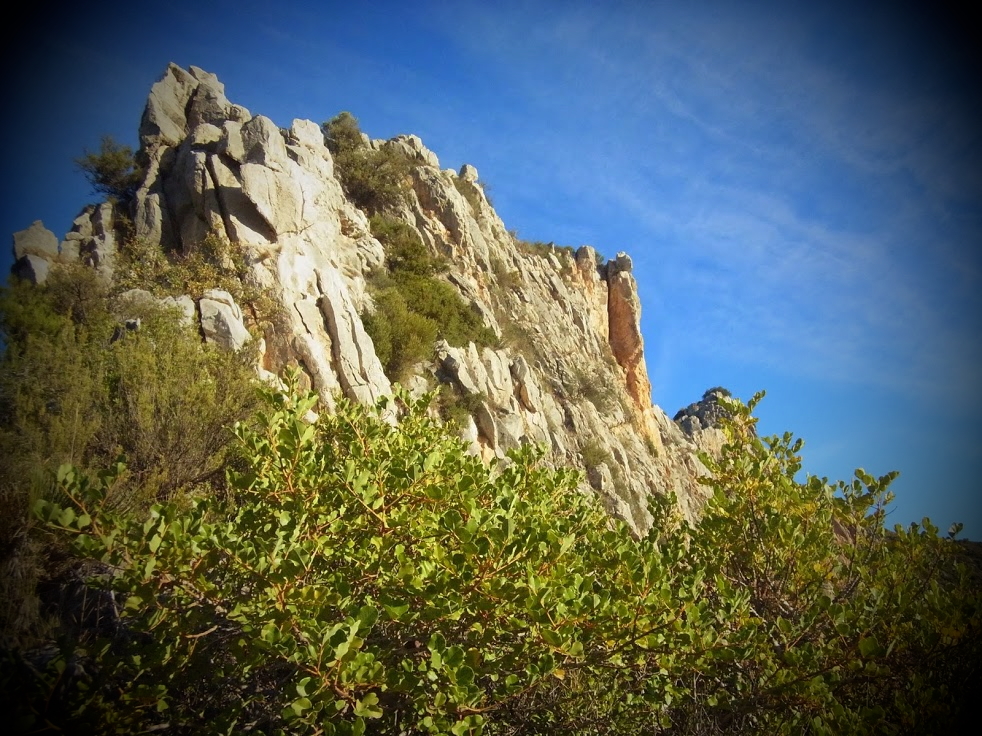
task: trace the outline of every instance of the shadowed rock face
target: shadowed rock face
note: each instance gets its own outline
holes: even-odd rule
[[[461,431],[473,451],[489,459],[527,441],[546,446],[548,462],[577,465],[587,470],[583,491],[599,493],[607,509],[641,534],[649,525],[648,494],[674,492],[684,515],[694,520],[707,495],[697,479],[706,472],[696,455],[697,445],[652,402],[640,326],[641,307],[628,255],[603,263],[592,248],[533,247],[513,238],[487,200],[474,166],[441,170],[438,158],[415,136],[399,136],[389,141],[368,141],[372,149],[396,148],[413,162],[406,200],[397,216],[416,231],[428,248],[451,262],[445,277],[502,340],[499,348],[436,343],[430,360],[417,366],[407,384],[418,392],[450,382],[458,394],[471,394],[472,418]],[[141,122],[139,159],[146,176],[124,214],[108,203],[83,211],[61,244],[39,222],[15,238],[19,270],[40,282],[52,262],[82,259],[111,279],[120,215],[127,215],[138,238],[187,254],[211,231],[226,237],[241,249],[252,285],[267,289],[279,308],[280,318],[260,336],[261,373],[269,378],[292,360],[299,364],[330,407],[337,391],[357,401],[372,402],[392,390],[359,315],[372,307],[365,277],[385,262],[384,248],[371,234],[367,216],[346,198],[318,124],[300,119],[281,130],[271,120],[230,102],[216,76],[195,67],[185,70],[172,64],[152,88]],[[243,310],[224,291],[201,298],[193,313],[206,334],[235,348],[245,343]]]
[[[702,431],[717,428],[728,413],[720,403],[720,399],[731,396],[727,389],[716,388],[707,390],[700,401],[695,402],[680,410],[674,415],[673,420],[687,435],[691,437]]]

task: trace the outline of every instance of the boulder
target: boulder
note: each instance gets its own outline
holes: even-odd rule
[[[239,351],[252,337],[243,323],[241,311],[230,294],[223,290],[213,289],[206,291],[197,304],[201,317],[201,327],[206,341],[215,343],[227,349]]]
[[[17,278],[37,284],[41,284],[45,282],[51,266],[51,262],[47,260],[34,255],[28,254],[17,260],[12,267],[12,272]]]
[[[516,384],[516,392],[521,403],[529,412],[538,412],[541,405],[541,399],[539,390],[525,356],[518,355],[512,362],[510,366],[510,372]]]
[[[41,220],[35,220],[29,228],[13,233],[13,247],[14,257],[17,261],[27,255],[31,255],[49,261],[56,261],[60,256],[59,242],[55,234],[46,228]]]
[[[374,404],[381,396],[391,394],[391,385],[374,350],[374,346],[364,329],[361,319],[351,303],[339,273],[333,269],[322,269],[316,273],[322,296],[319,301],[319,308],[324,316],[331,340],[333,364],[340,383],[347,396],[362,403]]]
[[[439,169],[439,160],[435,153],[424,146],[422,141],[417,135],[399,135],[384,144],[384,146],[395,148],[401,151],[412,161],[421,163],[433,168]]]
[[[76,259],[96,269],[106,280],[111,280],[117,251],[115,213],[114,205],[108,201],[96,206],[90,205],[84,208],[73,222],[72,230],[66,234],[64,241],[65,245],[62,249],[62,259],[67,260],[77,253]]]
[[[271,119],[261,115],[253,118],[240,127],[243,156],[241,163],[249,163],[258,164],[282,172],[287,170],[286,164],[288,160],[285,141],[279,129]]]
[[[145,148],[156,148],[161,145],[175,146],[182,141],[187,131],[187,121],[186,112],[189,100],[200,82],[191,73],[171,63],[160,80],[153,85],[143,113],[139,130],[141,142]]]
[[[436,357],[444,377],[460,386],[464,393],[472,395],[483,393],[479,385],[472,376],[468,365],[466,351],[458,348],[452,348],[443,340],[437,342],[435,350]]]
[[[181,316],[181,322],[188,325],[193,324],[195,319],[196,311],[195,304],[192,298],[187,295],[181,295],[176,297],[170,296],[164,298],[158,301],[164,308],[180,310]]]

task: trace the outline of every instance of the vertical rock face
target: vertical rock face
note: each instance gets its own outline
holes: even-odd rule
[[[476,407],[462,432],[474,451],[488,458],[503,456],[507,449],[529,442],[546,446],[550,463],[583,466],[586,480],[612,514],[623,518],[640,534],[650,525],[646,499],[653,493],[675,493],[684,516],[695,518],[706,496],[697,479],[706,472],[691,441],[651,400],[640,329],[640,305],[629,257],[623,254],[604,264],[588,245],[576,251],[519,241],[510,234],[486,198],[475,167],[441,170],[438,158],[415,136],[400,136],[389,141],[368,141],[372,149],[397,148],[413,162],[407,200],[397,216],[416,231],[429,249],[450,259],[445,277],[502,340],[498,349],[436,343],[431,360],[420,365],[407,384],[421,389],[449,382]],[[372,305],[365,278],[386,259],[382,246],[371,234],[366,215],[346,198],[318,124],[297,119],[286,129],[227,100],[224,87],[212,73],[171,65],[152,89],[140,124],[140,162],[146,175],[128,212],[136,238],[189,255],[209,232],[217,232],[241,249],[252,285],[266,289],[277,305],[278,319],[260,336],[262,371],[277,372],[290,360],[299,363],[330,406],[335,392],[369,403],[392,390],[359,315]],[[38,224],[14,237],[19,267],[42,277],[48,263],[81,258],[111,277],[116,247],[112,204],[85,209],[61,245]],[[234,347],[244,345],[239,305],[215,291],[199,301],[197,315],[204,330]]]

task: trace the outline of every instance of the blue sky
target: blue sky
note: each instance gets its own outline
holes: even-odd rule
[[[891,522],[905,524],[929,516],[942,528],[961,520],[969,537],[982,539],[982,332],[982,95],[969,38],[977,29],[953,13],[914,11],[902,3],[416,2],[390,3],[174,2],[155,17],[89,2],[61,16],[43,8],[24,27],[8,27],[0,227],[9,234],[39,219],[61,236],[91,195],[71,161],[107,133],[133,145],[146,94],[170,61],[214,71],[225,84],[230,99],[287,126],[295,117],[321,121],[349,109],[374,138],[416,132],[447,167],[475,164],[505,224],[526,238],[632,254],[643,306],[643,329],[654,400],[670,414],[718,384],[745,398],[761,388],[769,394],[757,411],[765,434],[790,430],[805,439],[805,470],[844,479],[858,466],[876,474],[900,470]]]

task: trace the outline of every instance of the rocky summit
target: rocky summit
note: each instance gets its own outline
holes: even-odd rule
[[[329,407],[337,394],[368,404],[392,392],[396,375],[387,375],[363,320],[375,309],[369,280],[386,264],[385,247],[373,234],[368,215],[346,194],[320,124],[295,119],[288,129],[229,101],[218,77],[193,66],[186,70],[172,64],[151,90],[140,122],[138,160],[142,180],[132,196],[84,208],[61,242],[39,222],[14,235],[15,274],[40,283],[55,263],[84,262],[112,282],[124,237],[187,257],[211,234],[231,243],[245,265],[244,280],[273,300],[277,318],[260,324],[218,284],[199,295],[169,295],[169,302],[199,324],[203,338],[237,349],[255,340],[258,373],[270,381],[289,364],[298,365]],[[415,364],[401,382],[417,394],[447,384],[469,412],[459,423],[472,452],[489,460],[524,442],[545,446],[549,463],[583,467],[587,482],[612,515],[624,519],[637,534],[649,528],[648,495],[675,493],[682,515],[694,520],[707,496],[699,478],[707,472],[698,458],[703,431],[686,434],[652,402],[640,328],[641,309],[630,257],[624,253],[604,262],[590,246],[573,249],[522,241],[509,232],[486,197],[475,166],[443,170],[436,155],[415,135],[402,135],[389,140],[365,140],[368,150],[396,153],[409,162],[404,196],[390,214],[416,234],[431,254],[449,264],[437,277],[450,285],[498,339],[492,347],[436,341],[428,358]],[[132,298],[164,300],[148,285],[130,290]]]

